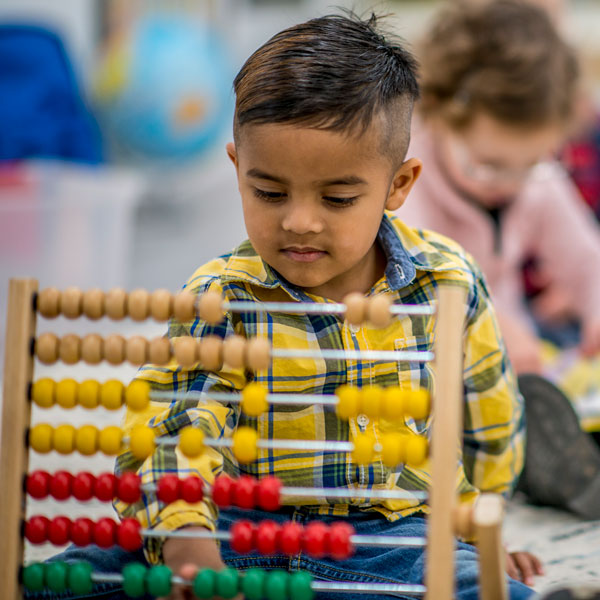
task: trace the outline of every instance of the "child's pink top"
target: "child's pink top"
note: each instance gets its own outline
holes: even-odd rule
[[[456,240],[471,254],[481,266],[498,310],[530,322],[523,302],[524,292],[520,268],[527,257],[535,257],[556,283],[573,293],[573,310],[585,320],[593,315],[600,318],[600,229],[591,212],[578,195],[577,190],[559,163],[544,164],[539,167],[547,170],[543,177],[531,178],[512,205],[505,209],[500,221],[499,248],[495,248],[494,222],[488,214],[460,196],[446,181],[439,168],[434,149],[434,139],[427,127],[419,122],[417,131],[413,131],[408,157],[421,158],[424,170],[405,203],[397,212],[398,216],[408,224],[415,227],[434,230]]]

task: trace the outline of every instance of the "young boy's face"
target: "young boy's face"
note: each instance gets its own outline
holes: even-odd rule
[[[420,171],[420,162],[413,158],[394,171],[390,159],[382,154],[378,125],[373,125],[361,136],[284,124],[251,125],[242,126],[236,145],[228,144],[227,151],[236,167],[247,233],[255,249],[265,261],[291,283],[315,294],[339,301],[350,291],[367,292],[383,272],[386,260],[375,242],[384,209],[394,210],[400,207]]]

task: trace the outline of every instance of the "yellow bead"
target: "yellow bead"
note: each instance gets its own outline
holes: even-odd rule
[[[77,404],[77,393],[78,383],[72,379],[63,379],[56,384],[56,401],[59,406],[66,409],[71,409]]]
[[[100,392],[100,402],[102,406],[109,410],[115,410],[120,408],[123,404],[124,386],[122,382],[117,380],[108,380],[101,385]]]
[[[257,417],[259,416],[268,410],[267,393],[267,389],[256,383],[249,383],[242,391],[242,398],[241,407],[243,412],[248,416]]]
[[[374,453],[374,440],[370,435],[362,434],[358,434],[354,440],[354,448],[352,452],[352,458],[355,463],[362,465],[370,464],[372,461]]]
[[[393,421],[400,421],[404,415],[405,409],[405,392],[396,386],[384,388],[382,398],[382,416],[386,419]]]
[[[348,420],[357,416],[359,407],[361,392],[357,387],[349,385],[342,385],[337,388],[336,393],[338,400],[336,411],[339,418],[344,420]]]
[[[97,428],[91,425],[85,425],[78,428],[75,434],[75,447],[78,451],[80,453],[85,456],[90,456],[96,453],[98,449],[98,438],[99,436]]]
[[[155,449],[155,435],[153,429],[147,426],[141,425],[135,425],[130,434],[130,449],[132,454],[139,459],[145,459],[153,453]]]
[[[98,446],[100,451],[109,456],[117,455],[121,452],[122,446],[122,430],[117,426],[109,426],[102,429],[99,433]]]
[[[430,411],[430,395],[428,391],[424,389],[410,391],[407,401],[407,412],[416,420],[426,419]]]
[[[74,451],[75,443],[75,427],[69,424],[64,424],[55,428],[53,438],[53,447],[58,453],[66,455],[71,453]]]
[[[44,408],[50,408],[55,403],[55,389],[56,385],[53,379],[47,378],[37,380],[33,383],[31,393],[32,401],[38,406]]]
[[[247,427],[240,427],[233,433],[233,453],[236,459],[242,464],[246,464],[255,461],[258,455],[257,444],[258,438],[258,434],[254,429]]]
[[[53,439],[54,429],[50,424],[42,423],[44,424],[39,424],[32,427],[29,433],[29,444],[32,449],[39,453],[49,453],[53,448]]]
[[[386,467],[394,467],[403,462],[405,451],[405,440],[406,436],[395,431],[394,433],[383,434],[381,441],[382,450],[381,453],[382,461]]]
[[[204,450],[204,433],[196,427],[192,426],[187,426],[181,430],[179,438],[179,449],[187,458],[195,458],[201,455]]]
[[[150,387],[149,382],[137,379],[132,381],[125,389],[125,403],[129,409],[139,412],[144,410],[148,407],[150,399]]]
[[[427,457],[428,451],[428,442],[426,438],[422,436],[413,435],[411,436],[407,436],[405,454],[406,452],[405,461],[406,463],[413,466],[418,466],[422,464]]]
[[[381,412],[381,408],[383,389],[378,385],[372,385],[361,389],[360,411],[372,419],[378,419]]]
[[[77,396],[78,404],[83,407],[89,409],[94,409],[99,405],[100,395],[100,385],[98,381],[94,380],[85,380],[78,386]]]

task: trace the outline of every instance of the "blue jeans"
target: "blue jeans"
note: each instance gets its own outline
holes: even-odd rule
[[[240,555],[231,550],[227,543],[221,543],[222,560],[229,566],[242,570],[254,567],[269,569],[301,570],[309,572],[316,579],[333,581],[385,583],[403,583],[422,584],[425,570],[425,554],[423,548],[398,547],[382,548],[358,546],[353,556],[341,563],[326,558],[316,559],[300,554],[292,556],[278,555],[274,556]],[[410,516],[391,523],[379,514],[353,511],[350,518],[357,534],[421,537],[426,535],[426,521],[422,515]],[[85,548],[70,547],[65,552],[50,559],[71,562],[85,560],[91,563],[95,572],[120,572],[125,563],[132,561],[146,562],[142,552],[127,553],[117,547],[105,550],[93,546]],[[456,598],[460,600],[478,600],[478,561],[476,549],[471,545],[458,542],[455,553]],[[306,509],[290,507],[274,513],[233,509],[221,512],[218,527],[223,530],[229,530],[234,521],[244,518],[257,522],[268,519],[282,523],[291,519],[304,525],[314,518]],[[127,598],[118,584],[95,584],[93,593],[85,596],[86,599],[119,600]],[[316,595],[317,600],[381,600],[384,596],[365,593],[357,594],[323,592]],[[522,583],[508,578],[510,600],[528,599],[534,592]],[[27,599],[61,600],[76,597],[69,593],[38,592],[25,595]],[[332,523],[340,517],[317,517],[325,523]],[[414,599],[414,596],[392,596],[398,598]]]

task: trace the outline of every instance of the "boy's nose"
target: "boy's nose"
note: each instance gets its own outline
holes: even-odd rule
[[[310,233],[320,233],[323,228],[322,221],[317,211],[310,207],[296,206],[288,206],[281,223],[283,230],[300,235]]]

